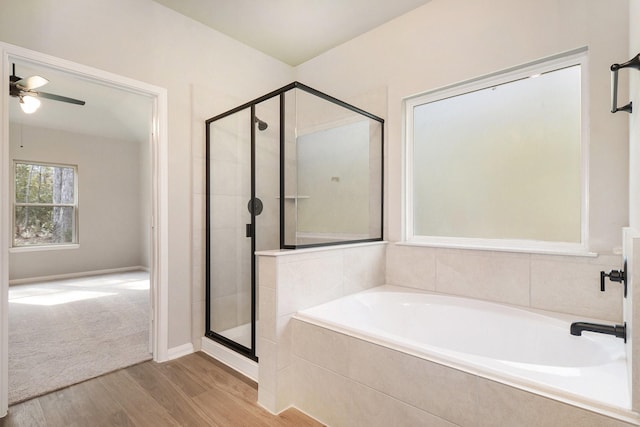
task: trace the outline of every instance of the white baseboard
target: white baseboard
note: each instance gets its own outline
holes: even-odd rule
[[[255,381],[258,382],[258,363],[241,355],[218,343],[204,336],[201,340],[201,351]]]
[[[149,271],[148,267],[140,266],[132,266],[130,267],[125,267],[109,269],[89,271],[43,276],[19,279],[15,279],[9,280],[9,286],[13,285],[26,284],[47,281],[67,279],[82,277],[110,274],[132,271]]]
[[[188,343],[183,345],[175,347],[168,349],[168,360],[173,360],[185,356],[194,352],[194,347],[192,343]]]

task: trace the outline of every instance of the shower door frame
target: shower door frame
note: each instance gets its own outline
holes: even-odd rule
[[[251,190],[250,201],[255,200],[255,193],[256,165],[255,161],[256,137],[255,122],[256,118],[255,109],[256,105],[275,97],[279,97],[279,187],[280,196],[279,209],[279,233],[280,249],[297,249],[381,241],[383,240],[384,209],[384,120],[359,108],[298,82],[295,81],[289,84],[205,121],[205,159],[206,163],[205,178],[205,220],[206,224],[205,233],[205,317],[205,337],[210,339],[256,362],[259,360],[256,351],[257,292],[255,255],[256,243],[256,215],[251,209],[251,348],[246,347],[211,330],[211,237],[210,233],[211,221],[211,204],[210,125],[214,122],[249,108],[250,114],[251,174]],[[290,245],[285,243],[285,141],[286,137],[285,126],[285,93],[293,89],[299,89],[332,103],[362,115],[379,123],[381,135],[380,162],[380,236],[364,239],[300,245]]]
[[[205,183],[206,226],[205,245],[206,260],[205,283],[205,317],[205,336],[217,342],[254,361],[258,361],[256,350],[256,310],[257,306],[256,291],[255,251],[256,247],[256,215],[254,210],[250,209],[251,223],[246,225],[250,227],[250,236],[245,236],[251,238],[251,271],[250,278],[251,284],[250,288],[251,296],[251,344],[250,349],[241,344],[216,332],[211,329],[211,264],[210,260],[211,252],[211,237],[209,232],[211,224],[211,180],[210,159],[211,154],[210,141],[210,126],[213,122],[250,108],[250,182],[250,204],[255,198],[255,171],[256,167],[255,158],[255,106],[256,102],[245,104],[205,121],[205,134],[206,138],[205,149],[206,160]]]

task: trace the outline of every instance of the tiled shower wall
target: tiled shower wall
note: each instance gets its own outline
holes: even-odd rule
[[[191,337],[195,352],[200,350],[202,338],[205,332],[205,247],[206,225],[205,217],[206,201],[206,176],[205,121],[211,117],[217,112],[222,112],[241,104],[242,100],[221,92],[214,87],[195,85],[191,87],[191,103],[190,107],[192,112],[191,131],[192,183],[191,242],[192,240],[191,255],[193,260],[191,268],[191,322],[192,326]]]

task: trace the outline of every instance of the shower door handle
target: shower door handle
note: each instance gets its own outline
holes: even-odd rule
[[[246,224],[246,237],[253,237],[253,229],[252,224]]]
[[[262,213],[263,209],[263,203],[260,198],[256,197],[248,201],[248,203],[247,208],[249,212],[250,213],[256,216],[260,215]]]

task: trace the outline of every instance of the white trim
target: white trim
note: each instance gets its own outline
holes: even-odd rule
[[[513,80],[514,76],[521,78],[525,78],[533,73],[551,71],[558,68],[565,67],[572,62],[576,65],[582,62],[588,53],[588,47],[583,47],[554,55],[511,67],[467,80],[458,82],[405,97],[403,100],[410,104],[414,102],[417,106],[416,99],[431,95],[435,99],[440,99],[468,92],[479,87],[488,87]],[[419,104],[425,103],[421,100]]]
[[[500,240],[495,240],[495,242],[490,242],[486,239],[476,239],[479,241],[474,244],[472,239],[464,239],[464,241],[456,244],[452,241],[444,241],[421,242],[416,240],[396,242],[395,245],[402,246],[408,246],[427,247],[457,249],[520,253],[585,257],[597,257],[599,254],[595,252],[576,250],[570,247],[564,247],[560,245],[554,247],[549,245],[545,242],[541,242],[540,247],[535,247],[531,245],[532,241],[520,241],[523,242],[520,246],[518,241]]]
[[[42,276],[19,279],[15,279],[9,280],[9,286],[48,281],[94,276],[119,273],[133,271],[148,271],[148,268],[141,266],[129,266],[131,267],[126,267],[80,272],[55,275]]]
[[[166,89],[160,89],[154,101],[151,143],[152,151],[151,161],[152,165],[152,231],[151,236],[156,245],[152,245],[152,266],[151,277],[158,286],[152,287],[154,293],[152,297],[154,301],[153,310],[153,333],[154,337],[153,348],[154,361],[159,362],[168,360],[168,313],[169,239],[169,221],[168,217],[169,207],[169,183],[168,138],[168,101]]]
[[[10,247],[9,250],[10,253],[35,252],[45,251],[66,250],[72,250],[80,248],[80,244],[76,243],[70,244],[62,244],[40,245],[24,246]],[[12,217],[13,220],[13,214]]]
[[[308,253],[329,252],[362,247],[383,245],[387,246],[388,242],[383,240],[383,241],[364,242],[347,244],[331,245],[313,247],[291,250],[293,249],[280,249],[256,251],[254,255],[258,256],[274,257],[289,256],[295,256]]]
[[[208,338],[204,337],[201,340],[201,351],[242,374],[246,376],[254,381],[258,382],[258,363],[241,355],[240,354],[225,347]]]
[[[188,343],[177,347],[173,347],[168,350],[167,355],[168,353],[168,360],[173,360],[194,353],[194,347],[192,343]]]
[[[589,126],[588,49],[584,47],[508,69],[404,98],[402,107],[403,121],[403,187],[403,238],[407,244],[426,246],[536,253],[587,256],[595,256],[589,250]],[[492,239],[438,236],[418,236],[414,234],[413,189],[413,111],[416,106],[528,77],[535,73],[543,73],[573,65],[581,65],[581,141],[580,145],[581,167],[581,207],[580,242],[563,242],[539,241],[520,239]]]
[[[2,61],[1,75],[2,81],[9,81],[11,58],[57,69],[68,73],[79,79],[98,81],[102,84],[146,96],[153,100],[151,147],[153,154],[151,158],[152,180],[152,214],[154,221],[152,233],[151,286],[153,322],[152,332],[153,338],[152,348],[154,361],[168,361],[168,169],[168,101],[166,89],[143,82],[6,43],[0,42],[0,50]],[[9,95],[8,86],[3,85],[0,91],[0,258],[0,416],[5,416],[8,406],[8,259],[11,229],[9,219],[10,176],[9,135],[8,127],[9,119],[8,109]]]
[[[8,283],[9,279],[8,264],[11,231],[10,211],[10,199],[11,192],[9,138],[9,114],[8,110],[9,94],[4,84],[0,90],[0,181],[0,417],[4,417],[7,413],[8,407]],[[8,54],[4,45],[0,44],[0,48],[2,53],[0,75],[2,82],[6,82],[10,78]]]

